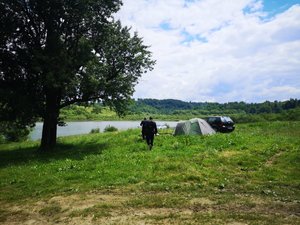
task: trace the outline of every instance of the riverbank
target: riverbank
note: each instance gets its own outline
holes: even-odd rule
[[[229,134],[218,134],[210,136],[172,136],[167,131],[156,137],[153,151],[149,151],[145,143],[140,137],[140,129],[133,129],[120,132],[92,134],[58,138],[58,145],[54,152],[41,154],[37,152],[39,142],[12,143],[0,145],[0,218],[1,224],[148,224],[283,224],[300,224],[300,188],[299,159],[300,151],[300,122],[274,122],[266,123],[238,124],[235,131]]]
[[[82,134],[87,134],[91,132],[91,130],[99,130],[97,131],[102,132],[106,129],[105,128],[110,126],[116,128],[121,131],[124,130],[131,129],[140,128],[140,122],[142,121],[78,121],[72,122],[66,122],[66,126],[58,126],[57,131],[57,137],[61,137],[66,136]],[[36,123],[36,125],[33,129],[29,136],[30,140],[36,140],[41,139],[42,133],[42,129],[43,123],[39,122],[40,123]],[[164,125],[168,127],[173,128],[176,126],[177,122],[173,121],[156,121],[158,128]]]
[[[129,112],[125,117],[120,117],[113,111],[106,107],[86,107],[74,105],[67,108],[62,108],[60,116],[64,121],[128,121],[137,121],[141,120],[145,117],[151,116],[156,120],[161,120],[174,121],[185,120],[197,117],[200,118],[204,118],[210,115],[224,115],[229,116],[237,123],[259,122],[272,121],[300,121],[300,107],[288,110],[283,111],[279,113],[250,113],[231,111],[216,111],[212,110],[208,111],[186,110],[176,110],[172,111],[167,114],[159,113],[148,113],[150,112],[142,113],[135,113]]]

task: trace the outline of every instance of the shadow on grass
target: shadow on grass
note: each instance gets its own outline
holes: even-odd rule
[[[93,155],[101,154],[109,145],[105,143],[98,144],[100,143],[90,143],[85,142],[81,143],[71,144],[66,144],[58,143],[55,148],[50,151],[46,152],[39,151],[39,147],[19,147],[18,149],[10,150],[0,150],[0,168],[11,166],[37,162],[44,162],[46,163],[55,160],[68,159],[79,160],[83,159],[86,155]]]

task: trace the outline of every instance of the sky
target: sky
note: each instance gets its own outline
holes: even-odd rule
[[[114,18],[121,20],[122,25],[131,27],[132,32],[137,31],[139,36],[143,38],[144,44],[148,46],[156,63],[153,70],[143,74],[135,88],[134,98],[175,99],[196,102],[217,102],[221,103],[239,101],[249,102],[282,101],[292,98],[300,99],[300,0],[123,0],[123,5]]]

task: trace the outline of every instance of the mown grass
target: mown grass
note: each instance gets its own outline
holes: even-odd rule
[[[57,147],[51,153],[38,153],[39,142],[26,142],[0,145],[0,201],[2,205],[18,205],[48,199],[54,196],[67,196],[98,191],[127,196],[127,198],[116,206],[113,202],[103,203],[72,211],[68,217],[93,215],[97,218],[114,216],[116,210],[133,209],[137,210],[150,209],[171,209],[168,213],[143,216],[144,221],[154,222],[184,223],[191,224],[201,222],[205,224],[225,224],[233,221],[246,222],[246,224],[300,224],[299,214],[300,190],[300,122],[274,122],[270,123],[238,124],[234,133],[208,136],[171,136],[172,130],[164,130],[156,137],[153,150],[149,151],[138,129],[119,132],[92,134],[59,138]],[[39,215],[46,216],[66,211],[56,204],[40,208]],[[7,210],[0,210],[0,220],[5,221],[9,214]],[[180,215],[176,210],[190,210],[191,216]]]

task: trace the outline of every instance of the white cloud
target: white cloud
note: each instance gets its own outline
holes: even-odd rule
[[[122,8],[116,16],[125,25],[131,26],[133,31],[137,30],[146,45],[151,45],[150,49],[153,53],[153,57],[157,62],[154,70],[142,76],[134,94],[135,98],[155,98],[160,99],[171,98],[189,101],[216,101],[220,102],[237,101],[257,102],[267,100],[283,100],[289,98],[300,98],[300,5],[295,5],[286,11],[278,14],[274,17],[265,19],[266,12],[262,11],[264,1],[250,0],[206,0],[187,2],[180,0],[155,0],[135,1],[125,0]]]

